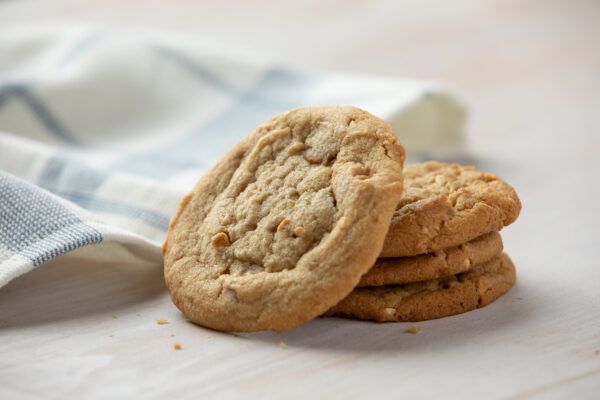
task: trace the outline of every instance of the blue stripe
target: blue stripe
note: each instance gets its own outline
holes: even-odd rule
[[[36,183],[41,187],[56,194],[67,191],[84,192],[94,192],[105,182],[108,177],[106,173],[92,168],[76,161],[60,155],[55,155],[47,160]],[[80,207],[87,208],[88,206],[87,202],[82,201],[77,203]]]
[[[28,106],[30,110],[45,128],[49,132],[59,137],[69,144],[76,146],[82,145],[75,137],[75,135],[53,115],[47,106],[38,98],[32,94],[31,82],[26,83],[10,83],[0,87],[0,108],[12,98],[16,97],[22,100]]]
[[[164,214],[159,213],[153,210],[117,201],[99,198],[90,193],[69,191],[56,191],[55,194],[71,201],[76,204],[86,204],[85,208],[90,211],[115,215],[124,216],[132,220],[138,220],[159,229],[166,231],[169,225],[170,217]]]
[[[12,253],[17,253],[31,260],[35,267],[66,252],[86,245],[100,243],[103,239],[102,234],[96,229],[80,220],[75,214],[38,188],[19,179],[0,171],[0,243]]]
[[[10,83],[0,86],[0,108],[14,96],[18,94],[25,89],[22,89],[28,85],[26,82],[19,83],[15,82],[14,83]]]
[[[80,146],[83,144],[77,139],[76,139],[74,134],[53,115],[45,104],[27,88],[27,89],[20,93],[22,99],[45,127],[49,131],[71,145]]]
[[[58,69],[65,67],[70,64],[77,60],[80,56],[90,49],[96,44],[102,41],[108,36],[108,32],[104,30],[95,30],[85,35],[72,46],[65,54],[62,59],[57,62],[55,68]]]
[[[62,156],[54,156],[47,161],[37,181],[39,186],[57,195],[67,199],[87,210],[128,217],[136,220],[140,220],[149,225],[166,231],[170,219],[167,215],[159,213],[153,210],[117,201],[99,198],[93,193],[108,179],[108,174]]]
[[[69,144],[75,146],[82,146],[83,144],[71,130],[54,115],[43,101],[33,94],[34,81],[26,82],[14,82],[5,84],[0,87],[0,108],[12,98],[17,98],[21,99],[49,133],[53,134]],[[107,32],[102,30],[97,30],[87,34],[74,44],[56,64],[55,69],[58,70],[72,63],[95,44],[105,37]]]
[[[242,93],[227,82],[221,79],[214,73],[207,68],[190,59],[189,57],[171,48],[163,46],[156,46],[155,48],[158,54],[165,58],[174,62],[200,80],[211,85],[225,93],[237,95]]]
[[[112,165],[112,169],[157,179],[163,179],[188,169],[207,169],[225,152],[255,127],[273,115],[297,107],[308,106],[308,92],[321,82],[313,75],[297,73],[279,68],[274,68],[265,72],[262,78],[250,89],[236,97],[235,101],[216,116],[203,123],[183,137],[169,144],[145,153],[126,156]]]

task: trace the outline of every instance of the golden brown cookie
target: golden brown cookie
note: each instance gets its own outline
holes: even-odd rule
[[[388,124],[364,111],[351,107],[323,107],[292,110],[275,116],[254,130],[226,154],[196,185],[192,192],[185,196],[171,222],[163,249],[166,281],[173,303],[193,322],[218,330],[243,331],[271,330],[282,331],[299,325],[321,314],[348,294],[372,265],[380,251],[391,217],[402,192],[402,165],[405,153]]]
[[[341,316],[380,321],[420,321],[434,319],[462,313],[486,306],[511,289],[516,279],[516,273],[514,265],[509,257],[504,253],[495,258],[464,273],[421,282],[398,285],[362,288],[356,288],[352,293],[325,314],[331,316]]]
[[[361,279],[357,286],[361,287],[370,286],[380,286],[423,281],[445,276],[461,273],[490,260],[501,253],[503,249],[502,239],[498,232],[490,232],[464,244],[426,254],[408,257],[378,259],[375,264]]]
[[[489,232],[498,231],[515,221],[521,210],[520,200],[512,187],[495,176],[472,168],[458,165],[430,161],[404,167],[404,190],[401,200],[393,217],[380,257],[402,257],[428,253],[464,243]]]

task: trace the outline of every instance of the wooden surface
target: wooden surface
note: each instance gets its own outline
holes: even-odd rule
[[[462,153],[450,157],[499,175],[514,186],[522,199],[524,209],[518,221],[503,232],[505,248],[517,265],[518,283],[508,294],[486,308],[463,315],[418,324],[422,330],[418,335],[405,333],[410,324],[382,324],[336,319],[318,319],[286,333],[229,334],[210,331],[187,323],[171,303],[162,281],[161,266],[80,263],[75,253],[18,279],[0,291],[0,398],[129,398],[136,394],[148,398],[190,398],[242,396],[252,398],[310,397],[317,398],[436,398],[443,397],[528,398],[600,398],[600,263],[596,257],[599,245],[600,149],[600,1],[527,1],[411,2],[307,1],[281,4],[277,1],[230,1],[200,3],[191,1],[143,2],[108,0],[93,5],[88,2],[58,0],[53,2],[7,1],[0,3],[0,27],[43,21],[76,20],[175,30],[206,35],[281,58],[285,63],[318,70],[338,70],[445,80],[459,89],[469,109],[468,141]],[[168,324],[157,325],[158,318],[168,318]],[[182,350],[173,350],[173,343],[181,343]]]

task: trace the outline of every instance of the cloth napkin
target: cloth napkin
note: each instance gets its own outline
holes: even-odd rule
[[[90,26],[38,27],[0,32],[0,287],[16,277],[66,253],[74,252],[84,259],[100,257],[108,262],[121,262],[124,257],[145,262],[161,263],[160,247],[179,200],[225,151],[259,124],[274,114],[296,107],[324,105],[355,105],[389,121],[410,154],[460,143],[464,116],[463,108],[451,93],[440,83],[393,78],[302,71],[277,63],[274,59],[197,37],[185,37],[164,33]]]

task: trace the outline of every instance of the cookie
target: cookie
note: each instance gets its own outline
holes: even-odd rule
[[[464,273],[421,282],[398,285],[362,288],[357,288],[347,297],[326,313],[330,316],[341,316],[380,321],[420,321],[434,319],[462,313],[486,306],[510,290],[516,279],[516,273],[514,265],[509,257],[504,253],[495,258]]]
[[[173,302],[191,321],[210,328],[229,331],[286,330],[301,324],[321,314],[351,292],[361,277],[373,264],[381,249],[391,218],[402,192],[402,165],[406,154],[388,124],[366,112],[352,107],[323,107],[292,110],[269,119],[236,145],[207,173],[199,180],[192,192],[185,196],[171,222],[163,248],[165,280]]]
[[[358,285],[360,287],[399,284],[429,280],[444,276],[452,275],[467,271],[473,267],[488,261],[501,253],[503,249],[502,239],[498,232],[490,232],[464,244],[426,254],[409,257],[391,258],[382,258],[377,260],[375,264],[361,279]]]
[[[402,257],[428,253],[465,243],[488,232],[498,231],[516,220],[521,210],[520,200],[512,187],[495,176],[472,168],[458,165],[430,161],[423,163],[409,165],[404,168],[404,190],[401,200],[393,217],[380,257]]]

